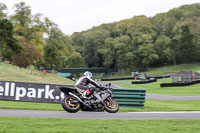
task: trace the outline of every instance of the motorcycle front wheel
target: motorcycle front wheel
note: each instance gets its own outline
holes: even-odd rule
[[[113,99],[112,98],[108,98],[104,100],[104,108],[107,112],[111,113],[115,113],[118,112],[119,108],[119,104]]]
[[[79,111],[80,109],[80,103],[79,102],[73,103],[73,100],[76,100],[76,98],[71,96],[66,96],[66,97],[62,99],[61,104],[62,102],[62,106],[64,110],[70,113],[75,113]]]

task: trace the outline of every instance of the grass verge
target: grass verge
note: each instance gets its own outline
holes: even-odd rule
[[[166,133],[173,133],[171,132],[177,133],[181,133],[185,132],[190,133],[198,133],[200,129],[199,122],[200,124],[200,120],[104,120],[94,119],[96,120],[88,119],[74,119],[52,118],[28,118],[6,117],[0,117],[0,132],[3,133],[23,133],[27,132],[32,133],[71,133],[77,132],[86,133],[125,133],[139,132],[146,133],[161,133],[159,132]]]
[[[200,63],[195,63],[193,64],[184,64],[173,66],[175,65],[161,67],[157,68],[151,70],[146,72],[148,76],[149,75],[160,75],[164,74],[177,72],[184,71],[193,71],[200,72]]]
[[[0,81],[14,81],[23,82],[40,83],[57,84],[69,85],[73,85],[74,83],[74,82],[57,74],[52,74],[48,73],[45,75],[44,76],[43,72],[29,69],[21,68],[20,68],[16,66],[12,66],[14,65],[4,63],[0,63]]]

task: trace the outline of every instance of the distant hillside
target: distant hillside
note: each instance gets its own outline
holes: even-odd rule
[[[144,15],[138,16],[134,16],[133,18],[122,20],[121,21],[107,24],[103,24],[83,32],[75,33],[71,36],[72,38],[72,43],[75,47],[76,51],[80,52],[85,61],[86,65],[90,67],[106,67],[113,68],[124,71],[137,70],[146,70],[149,68],[154,67],[163,66],[167,64],[173,65],[200,62],[200,55],[199,57],[200,49],[200,4],[193,4],[189,5],[184,5],[177,8],[172,9],[165,13],[159,13],[152,17],[147,17]]]
[[[4,63],[0,63],[0,81],[13,81],[24,82],[41,83],[56,84],[60,84],[73,85],[74,83],[74,82],[66,78],[62,77],[57,74],[48,74],[44,76],[42,72],[34,70],[32,70],[32,75],[30,69],[19,68],[19,67]]]

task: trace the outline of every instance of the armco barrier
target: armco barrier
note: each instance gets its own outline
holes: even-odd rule
[[[62,85],[50,84],[30,83],[20,82],[4,81],[0,81],[0,100],[20,101],[31,102],[50,103],[55,103],[60,104],[61,102],[62,97],[64,97],[64,95],[59,89],[59,87],[63,86],[74,87],[70,85]],[[130,107],[137,108],[144,108],[145,96],[145,90],[143,89],[113,89],[114,99],[118,102],[120,106]]]
[[[93,73],[106,73],[117,72],[117,69],[113,69],[101,68],[61,68],[59,71],[59,72],[64,73],[70,73],[75,74],[84,73],[85,71],[89,71]]]
[[[192,85],[200,83],[200,80],[196,80],[196,81],[189,82],[185,82],[181,83],[183,82],[177,83],[164,83],[160,84],[160,87],[173,87],[186,86]]]
[[[109,79],[103,78],[99,80],[103,81],[109,81],[122,80],[133,80],[135,78],[133,77],[125,77],[123,78],[107,78]]]
[[[140,108],[144,108],[145,99],[146,91],[145,89],[123,89],[119,88],[121,89],[113,89],[114,99],[118,102],[120,106],[125,107]]]
[[[138,80],[130,82],[133,84],[145,84],[155,82],[158,80],[154,78],[151,78],[147,80]]]

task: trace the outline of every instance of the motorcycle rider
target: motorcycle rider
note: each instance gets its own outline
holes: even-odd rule
[[[88,94],[92,94],[96,88],[94,88],[96,87],[98,88],[102,88],[97,82],[92,79],[92,73],[91,73],[88,71],[87,70],[84,74],[84,76],[80,77],[74,86],[78,91],[80,93],[81,93],[83,98],[86,98],[90,95]],[[95,86],[95,87],[90,87],[89,88],[89,84],[91,84]]]

